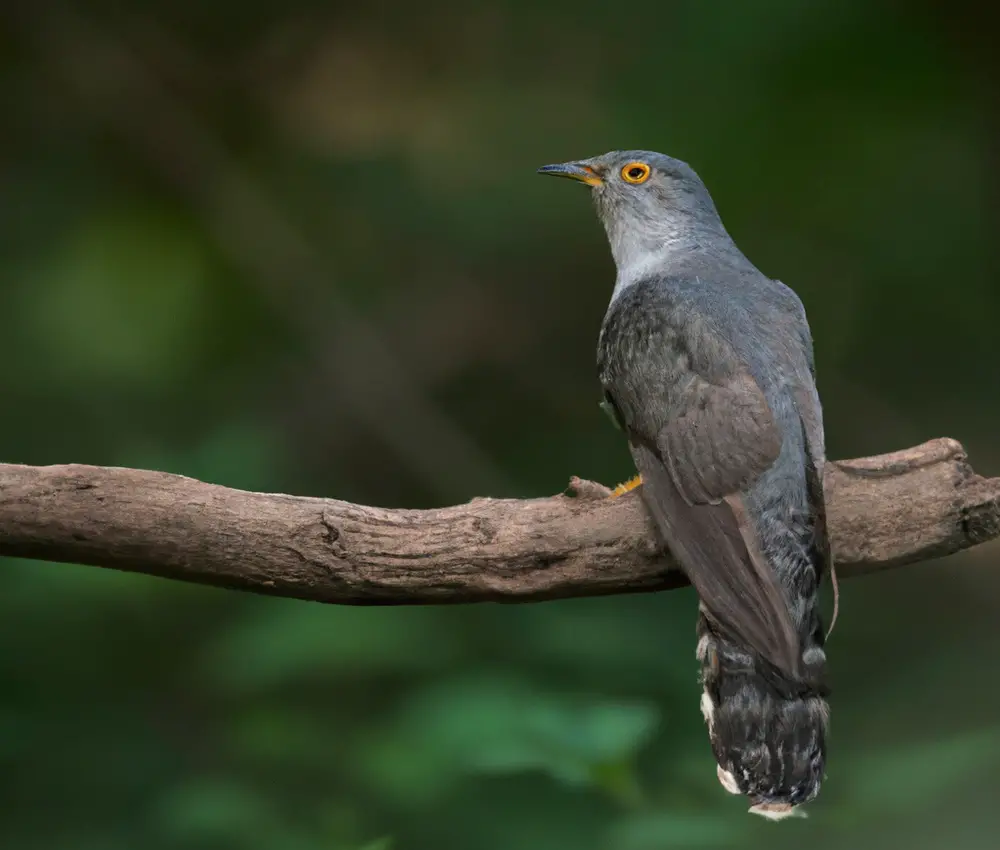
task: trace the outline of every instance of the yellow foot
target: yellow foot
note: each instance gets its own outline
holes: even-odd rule
[[[641,476],[637,475],[624,483],[618,485],[612,492],[611,497],[613,498],[621,496],[641,485],[642,481]]]

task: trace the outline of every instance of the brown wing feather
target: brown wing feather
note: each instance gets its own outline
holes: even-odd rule
[[[760,554],[752,527],[747,520],[741,497],[737,494],[717,504],[692,505],[681,493],[661,458],[646,445],[633,445],[632,454],[643,481],[642,496],[662,538],[692,583],[716,629],[729,639],[754,651],[791,676],[798,677],[800,661],[797,636],[788,611],[787,602],[773,572]]]
[[[781,437],[762,392],[750,376],[742,372],[720,386],[695,376],[678,401],[683,412],[671,418],[652,442],[632,432],[632,454],[643,481],[643,497],[666,543],[692,582],[716,627],[794,678],[799,676],[801,661],[798,637],[783,589],[762,554],[754,527],[746,511],[741,492],[775,461],[781,448]]]
[[[781,437],[763,393],[749,375],[739,372],[724,384],[715,384],[695,376],[677,402],[682,412],[664,425],[656,439],[656,447],[670,469],[676,485],[690,504],[712,504],[742,490],[774,463],[781,449]]]

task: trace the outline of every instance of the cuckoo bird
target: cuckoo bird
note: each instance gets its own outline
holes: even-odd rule
[[[570,178],[589,186],[618,272],[598,341],[598,370],[606,407],[627,437],[641,484],[641,496],[663,542],[679,562],[700,598],[696,655],[701,666],[702,708],[722,787],[751,801],[750,811],[776,821],[798,813],[795,808],[815,798],[824,778],[828,722],[825,640],[818,598],[822,577],[832,568],[823,497],[824,436],[810,332],[802,302],[789,287],[762,274],[739,249],[725,229],[706,186],[689,164],[649,151],[615,151],[597,157],[541,167],[540,173]]]

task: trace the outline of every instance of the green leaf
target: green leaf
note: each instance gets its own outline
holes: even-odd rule
[[[226,729],[228,740],[240,755],[271,766],[290,765],[323,765],[329,760],[338,732],[316,715],[293,708],[281,702],[277,707],[252,707],[230,721]]]
[[[117,463],[125,466],[165,471],[231,487],[252,490],[265,488],[272,484],[284,460],[284,447],[273,429],[265,423],[238,420],[221,424],[205,434],[199,443],[182,449],[165,445],[158,441],[138,438],[118,451]]]
[[[151,381],[170,379],[197,360],[206,310],[207,270],[205,249],[187,222],[165,214],[154,207],[114,209],[87,221],[52,257],[35,282],[21,311],[39,344],[47,347],[62,376],[72,380],[97,379],[149,385]]]
[[[742,832],[735,819],[713,812],[698,813],[686,812],[656,812],[632,817],[618,824],[612,831],[608,850],[664,850],[668,848],[691,848],[724,846],[731,847],[739,842]]]
[[[566,784],[598,786],[622,801],[637,798],[635,780],[631,773],[631,760],[653,733],[659,720],[656,708],[650,705],[562,695],[533,689],[525,682],[500,677],[478,676],[446,683],[417,694],[401,710],[394,730],[375,747],[379,755],[371,763],[376,775],[390,784],[403,778],[406,786],[428,780],[415,776],[412,765],[420,764],[440,782],[465,774],[495,774],[541,771]]]
[[[160,802],[156,810],[158,828],[175,840],[184,843],[211,841],[244,842],[256,847],[259,836],[275,831],[276,823],[266,799],[247,786],[234,781],[221,779],[193,781],[166,795]]]
[[[964,780],[971,783],[976,772],[995,765],[1000,751],[1000,728],[990,728],[943,740],[917,744],[895,752],[881,750],[878,755],[860,759],[852,769],[850,782],[842,792],[851,800],[845,809],[883,814],[889,809],[908,811],[932,801],[939,795]]]
[[[222,633],[218,641],[207,649],[202,661],[205,674],[216,687],[240,693],[283,687],[292,681],[338,675],[354,675],[365,678],[373,678],[393,672],[432,669],[451,661],[462,652],[461,644],[449,630],[447,619],[431,609],[391,609],[336,607],[285,600],[268,600],[267,605],[255,606],[245,620]]]

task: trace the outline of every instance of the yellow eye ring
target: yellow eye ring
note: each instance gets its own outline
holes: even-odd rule
[[[621,169],[621,175],[622,179],[631,184],[640,184],[646,181],[649,177],[651,173],[650,167],[646,164],[642,162],[630,162]]]

